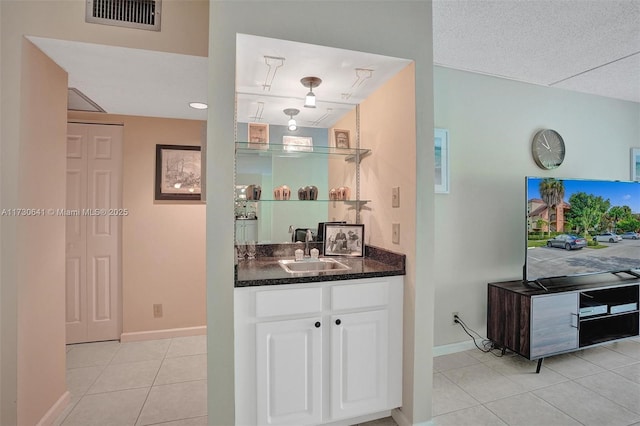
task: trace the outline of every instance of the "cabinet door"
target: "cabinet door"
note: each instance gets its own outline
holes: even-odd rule
[[[564,293],[547,296],[533,297],[531,311],[531,343],[530,358],[538,358],[553,354],[575,349],[578,347],[578,293]]]
[[[296,425],[320,423],[322,414],[321,401],[321,372],[322,368],[321,349],[321,327],[315,327],[321,323],[320,317],[303,319],[260,323],[256,324],[257,423],[268,425],[285,424]]]
[[[385,309],[373,311],[338,315],[333,315],[331,321],[331,415],[334,420],[383,410],[388,408],[388,358],[389,354],[388,339],[388,311]]]

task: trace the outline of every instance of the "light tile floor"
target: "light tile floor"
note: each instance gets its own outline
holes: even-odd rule
[[[640,338],[620,342],[545,359],[540,374],[535,374],[536,363],[511,354],[500,357],[474,350],[434,358],[433,425],[474,426],[488,425],[533,426],[588,425],[606,426],[625,425],[640,426]],[[89,426],[161,425],[166,426],[206,426],[208,421],[206,403],[206,336],[198,336],[130,343],[106,342],[67,346],[67,385],[72,396],[71,403],[57,421],[56,426],[78,425]],[[369,426],[394,426],[394,419],[389,418],[363,424]]]
[[[450,425],[461,426],[503,425],[518,426],[595,425],[600,426],[629,425],[640,426],[640,339],[632,339],[545,359],[540,374],[535,374],[536,361],[530,361],[509,353],[499,358],[491,354],[472,350],[434,358],[433,421],[434,426]]]
[[[71,403],[55,422],[55,426],[125,426],[130,425],[207,426],[206,387],[207,382],[206,351],[206,335],[139,342],[121,343],[116,341],[71,345],[67,346],[67,385],[71,395]]]

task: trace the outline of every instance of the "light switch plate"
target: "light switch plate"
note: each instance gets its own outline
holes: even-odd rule
[[[393,187],[392,190],[392,208],[399,208],[400,206],[400,188],[398,187]]]
[[[392,243],[397,244],[401,243],[400,242],[400,225],[399,223],[396,223],[392,224]]]

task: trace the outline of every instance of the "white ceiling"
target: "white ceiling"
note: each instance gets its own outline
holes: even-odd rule
[[[640,102],[640,0],[434,0],[433,5],[434,64],[541,85],[566,89],[636,102]]]
[[[640,0],[433,0],[434,64],[540,85],[566,89],[640,103]],[[263,122],[285,125],[287,118],[281,110],[292,107],[300,109],[299,125],[327,127],[406,65],[408,61],[376,55],[251,36],[239,35],[238,40],[238,121],[253,121],[259,101],[264,103]],[[207,102],[207,58],[35,37],[28,38],[69,73],[69,86],[78,89],[109,113],[204,120],[207,113],[187,107],[191,101]],[[305,76],[318,76],[324,81],[315,91],[319,102],[316,110],[301,107],[306,90],[298,81]],[[262,89],[268,70],[264,55],[285,58],[284,65],[277,70],[270,92]],[[373,69],[373,77],[352,88],[357,78],[355,68]]]

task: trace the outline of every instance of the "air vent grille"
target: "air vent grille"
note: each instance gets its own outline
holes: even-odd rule
[[[161,0],[87,0],[86,18],[86,22],[150,30],[156,31],[160,31]]]

